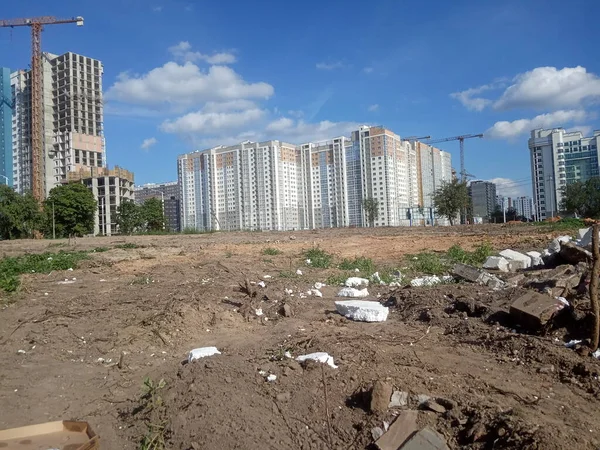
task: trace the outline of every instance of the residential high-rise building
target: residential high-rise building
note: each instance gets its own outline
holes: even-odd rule
[[[512,199],[513,208],[516,210],[518,215],[524,217],[529,220],[534,220],[534,207],[533,198],[524,196]]]
[[[135,187],[135,202],[142,205],[148,198],[157,198],[163,200],[163,204],[166,226],[169,231],[177,232],[181,231],[180,188],[178,182],[168,182],[164,183],[150,183]]]
[[[80,168],[76,171],[68,172],[66,182],[80,182],[89,188],[92,192],[98,204],[95,216],[94,235],[103,235],[110,236],[119,232],[117,222],[117,217],[120,205],[125,201],[134,201],[134,174],[128,170],[115,166],[114,170],[103,167]]]
[[[531,158],[532,181],[534,205],[536,209],[535,216],[540,220],[555,216],[559,211],[562,198],[562,188],[568,184],[578,181],[585,181],[592,177],[600,176],[599,159],[600,130],[594,131],[593,137],[584,137],[582,133],[578,131],[568,132],[561,128],[553,129],[537,129],[532,131],[528,144]]]
[[[12,174],[13,176],[12,163],[12,115],[13,101],[11,92],[10,73],[9,68],[0,68],[0,184],[13,185]]]
[[[67,180],[69,172],[106,166],[103,130],[102,79],[103,67],[100,61],[70,52],[59,56],[44,52],[42,64],[44,98],[43,133],[43,179],[45,196],[54,187]],[[14,102],[12,148],[12,169],[15,189],[19,192],[30,191],[32,186],[31,131],[31,71],[18,71],[11,74],[12,98]]]
[[[299,228],[298,192],[298,165],[296,149],[293,145],[277,141],[247,142],[227,147],[222,146],[200,152],[181,155],[178,159],[178,177],[181,188],[181,228],[194,228],[200,230],[291,230]]]
[[[473,213],[473,217],[479,217],[488,222],[492,214],[495,211],[497,203],[496,186],[494,183],[487,181],[472,181],[468,188],[472,203]]]
[[[363,204],[364,199],[371,198],[378,200],[379,213],[374,226],[407,226],[418,222],[423,225],[436,223],[430,194],[444,181],[450,181],[452,177],[450,154],[428,146],[417,147],[385,128],[364,126],[352,132],[350,138],[339,137],[324,141],[306,143],[296,146],[278,141],[269,141],[260,143],[246,142],[228,147],[220,147],[181,155],[178,159],[178,177],[181,190],[181,226],[204,230],[220,229],[224,230],[255,229],[266,230],[289,230],[367,225]],[[426,166],[427,174],[423,176],[422,165]]]

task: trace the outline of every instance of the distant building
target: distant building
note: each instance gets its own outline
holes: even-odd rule
[[[82,168],[75,172],[69,172],[67,179],[63,182],[80,182],[89,188],[92,192],[98,204],[98,208],[95,215],[94,235],[104,235],[109,236],[119,233],[118,227],[116,221],[120,205],[125,201],[133,201],[134,197],[134,174],[128,170],[115,166],[114,170],[103,167],[93,168]]]
[[[417,173],[419,173],[419,198],[417,203],[417,207],[413,212],[415,220],[424,224],[436,224],[433,197],[436,191],[445,183],[452,182],[453,178],[450,153],[420,142],[415,142],[417,169]],[[447,225],[447,219],[438,217],[437,222],[442,225]]]
[[[487,181],[472,181],[468,188],[470,197],[472,202],[473,214],[474,217],[481,217],[484,222],[489,221],[492,214],[496,209],[497,202],[496,187],[494,183]]]
[[[135,196],[135,202],[142,205],[148,198],[157,198],[162,200],[163,204],[166,226],[169,231],[177,232],[181,231],[180,188],[178,182],[167,182],[163,183],[150,183],[138,186],[134,188]]]
[[[12,117],[13,101],[11,92],[10,73],[9,68],[0,68],[0,184],[13,185],[13,172],[12,149]]]
[[[537,129],[532,131],[528,144],[530,152],[533,194],[533,198],[536,210],[535,215],[540,221],[557,215],[559,210],[562,197],[562,187],[577,181],[586,181],[592,177],[600,176],[599,155],[600,130],[594,131],[593,137],[584,137],[582,133],[578,131],[568,132],[561,128],[553,129]]]
[[[524,196],[522,197],[518,197],[512,200],[513,207],[517,212],[518,215],[524,217],[528,220],[534,220],[535,216],[534,215],[534,207],[533,198]]]

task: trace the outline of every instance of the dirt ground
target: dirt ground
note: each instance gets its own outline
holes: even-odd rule
[[[496,249],[543,249],[552,235],[531,227],[482,226],[478,227],[325,230],[289,233],[219,233],[202,235],[83,238],[74,243],[39,241],[0,242],[0,256],[37,252],[108,247],[110,251],[95,253],[75,270],[23,276],[23,287],[0,308],[0,429],[62,419],[89,421],[106,449],[135,449],[145,435],[163,425],[167,449],[291,449],[368,448],[373,442],[372,429],[390,422],[398,410],[372,414],[369,408],[369,389],[377,379],[410,393],[408,407],[417,409],[416,394],[429,395],[445,406],[446,412],[419,411],[418,424],[427,424],[444,435],[450,448],[495,449],[600,449],[599,361],[564,347],[563,341],[582,337],[583,326],[557,328],[540,337],[520,328],[506,315],[509,303],[525,291],[521,287],[496,291],[465,283],[426,288],[369,287],[370,297],[391,307],[386,323],[351,322],[335,312],[336,286],[323,287],[323,297],[299,298],[317,282],[324,282],[333,271],[305,266],[301,251],[317,246],[340,257],[366,256],[379,266],[403,268],[402,256],[424,250],[444,251],[456,243],[468,249],[489,240]],[[315,363],[303,366],[284,355],[287,350],[294,356],[320,351],[333,355],[337,369]],[[222,354],[185,364],[190,348],[217,346]],[[252,282],[264,280],[266,287],[251,285],[257,296],[251,299],[238,288],[247,279]],[[156,385],[164,378],[165,386],[151,391],[156,396],[141,398],[146,376]],[[269,257],[261,253],[267,247],[278,248],[283,253]],[[122,243],[138,244],[139,248],[113,248]],[[281,314],[284,303],[293,311],[290,317]],[[267,382],[266,374],[276,375],[276,381]],[[304,274],[290,277],[299,267]]]

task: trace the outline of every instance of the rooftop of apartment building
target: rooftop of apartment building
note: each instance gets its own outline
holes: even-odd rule
[[[173,186],[175,186],[179,183],[176,181],[170,181],[172,182],[154,183],[148,183],[141,185],[135,185],[134,190],[152,189],[157,188]]]
[[[79,181],[85,179],[91,178],[112,177],[118,177],[133,183],[134,181],[134,173],[118,166],[115,166],[112,170],[105,167],[92,167],[80,168],[78,171],[68,172],[67,177],[67,182]]]

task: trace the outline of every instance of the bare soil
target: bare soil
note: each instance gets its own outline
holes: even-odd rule
[[[301,250],[317,246],[340,257],[370,257],[380,266],[403,268],[403,256],[425,250],[444,251],[456,243],[468,249],[489,240],[496,249],[544,249],[552,234],[532,227],[481,226],[444,228],[348,229],[287,233],[222,233],[182,236],[150,236],[78,239],[76,243],[39,241],[0,242],[0,255],[106,247],[111,250],[94,254],[73,271],[24,275],[22,290],[5,299],[0,314],[0,429],[62,419],[87,420],[101,437],[102,449],[137,449],[150,426],[165,426],[166,449],[293,449],[368,448],[374,441],[370,430],[392,420],[397,409],[375,415],[369,408],[371,386],[378,379],[410,394],[408,407],[417,409],[416,394],[429,395],[445,406],[446,413],[420,410],[418,420],[443,434],[451,448],[492,449],[600,449],[600,362],[564,347],[563,341],[585,336],[584,322],[565,322],[541,336],[519,327],[507,314],[509,303],[525,291],[522,287],[496,291],[464,283],[427,288],[370,287],[370,295],[391,307],[386,323],[352,323],[335,312],[336,286],[323,287],[323,297],[298,297],[316,282],[324,282],[334,270],[306,267]],[[333,356],[338,369],[318,364],[301,365],[284,355],[287,350],[294,356],[323,350]],[[184,364],[189,349],[215,345],[223,354]],[[153,402],[142,398],[144,378],[167,382]],[[240,288],[247,280],[254,283],[264,279],[266,287],[249,284],[257,296],[250,298]],[[275,247],[283,253],[271,257],[262,253],[265,247]],[[130,242],[141,247],[126,250],[113,247]],[[284,303],[291,307],[292,317],[281,315]],[[261,373],[278,376],[269,383]],[[302,276],[289,276],[300,267]]]

